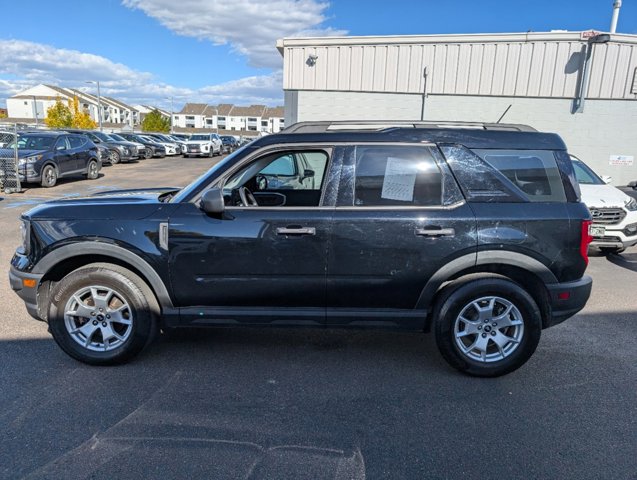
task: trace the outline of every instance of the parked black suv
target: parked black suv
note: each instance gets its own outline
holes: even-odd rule
[[[479,125],[480,129],[441,127],[426,124],[368,127],[359,122],[354,126],[332,123],[296,124],[277,134],[266,136],[233,153],[183,189],[126,190],[48,202],[22,215],[23,243],[12,259],[10,281],[33,317],[47,321],[54,338],[65,352],[83,362],[101,365],[126,361],[142,350],[159,329],[186,326],[258,326],[375,327],[434,332],[443,357],[458,370],[477,376],[498,376],[520,367],[535,351],[542,329],[558,324],[584,308],[593,281],[586,275],[590,214],[579,200],[579,190],[565,145],[558,136],[519,126]]]
[[[82,175],[89,179],[97,179],[102,165],[101,159],[96,146],[84,135],[77,135],[58,132],[43,132],[20,133],[17,140],[18,160],[18,173],[20,181],[24,183],[38,183],[44,187],[52,187],[56,185],[59,178]]]
[[[135,143],[127,141],[119,141],[102,132],[96,131],[74,130],[66,130],[69,132],[87,135],[96,145],[103,145],[110,149],[110,163],[114,165],[123,162],[130,162],[144,157],[145,151],[140,151]]]

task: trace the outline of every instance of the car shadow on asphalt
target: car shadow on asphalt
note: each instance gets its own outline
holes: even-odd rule
[[[637,253],[624,253],[622,254],[610,254],[607,256],[607,260],[612,263],[616,265],[634,272],[637,272]]]

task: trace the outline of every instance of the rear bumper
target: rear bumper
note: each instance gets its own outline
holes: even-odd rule
[[[552,314],[544,326],[545,329],[563,322],[583,309],[589,299],[592,287],[592,278],[586,275],[576,281],[547,285],[548,291],[550,297]]]
[[[9,278],[10,286],[25,303],[26,308],[29,314],[34,318],[38,320],[43,320],[39,312],[37,298],[39,285],[43,275],[25,273],[18,270],[12,265],[9,272]],[[35,287],[27,287],[23,284],[25,280],[35,280]]]

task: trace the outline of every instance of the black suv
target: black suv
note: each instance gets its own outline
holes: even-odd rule
[[[89,179],[97,179],[102,165],[101,159],[96,146],[84,135],[77,135],[60,132],[31,132],[18,134],[17,144],[18,154],[18,173],[20,181],[24,183],[38,183],[44,187],[52,187],[56,185],[59,178],[82,175]]]
[[[136,143],[117,140],[102,132],[96,131],[72,130],[66,130],[69,132],[83,134],[89,137],[91,141],[98,145],[106,146],[110,150],[109,160],[112,165],[122,162],[131,162],[144,157],[146,151],[140,151]]]
[[[434,332],[442,356],[456,369],[478,376],[498,376],[520,367],[534,352],[543,329],[562,322],[585,307],[593,281],[586,275],[590,214],[580,198],[571,160],[560,137],[521,126],[483,125],[460,128],[424,124],[357,125],[330,123],[296,124],[278,134],[263,137],[231,154],[185,188],[115,191],[84,198],[63,199],[38,206],[22,216],[23,242],[12,259],[10,281],[32,316],[48,322],[53,337],[65,352],[83,362],[102,365],[124,362],[142,350],[159,330],[185,326],[259,326],[372,327]]]

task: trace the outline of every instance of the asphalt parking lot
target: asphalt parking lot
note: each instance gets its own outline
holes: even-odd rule
[[[589,272],[594,278],[593,296],[584,311],[560,326],[545,330],[537,352],[523,368],[498,379],[474,379],[455,372],[439,356],[432,336],[388,332],[248,329],[182,331],[163,337],[129,365],[107,368],[89,367],[70,359],[54,343],[43,324],[32,320],[9,287],[6,272],[15,246],[19,243],[18,214],[34,205],[51,198],[118,188],[184,185],[218,159],[165,158],[103,168],[101,179],[93,181],[65,181],[53,189],[34,188],[23,194],[0,195],[0,263],[6,271],[0,278],[0,478],[111,479],[115,478],[306,479],[536,479],[637,479],[637,247],[613,257],[592,257]]]

